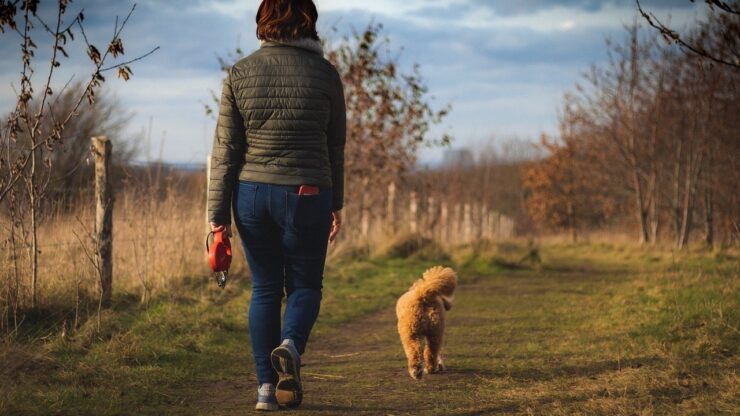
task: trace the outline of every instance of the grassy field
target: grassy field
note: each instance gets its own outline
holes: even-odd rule
[[[299,414],[420,414],[471,415],[501,413],[528,414],[736,414],[740,406],[738,370],[740,269],[737,253],[696,251],[678,254],[665,250],[605,245],[544,245],[537,252],[516,244],[484,244],[456,249],[447,258],[437,250],[423,250],[405,259],[395,258],[391,249],[386,257],[359,260],[337,255],[327,269],[321,315],[304,360],[305,402]],[[145,308],[134,295],[119,295],[113,310],[104,312],[98,323],[93,314],[74,331],[72,325],[47,327],[41,317],[29,316],[17,335],[0,346],[0,414],[122,414],[243,414],[251,411],[256,395],[246,322],[249,294],[248,279],[238,277],[222,292],[205,276],[185,280],[170,296],[153,299]],[[392,311],[396,297],[430,264],[447,263],[458,268],[462,281],[449,317],[446,360],[449,370],[417,382],[408,377]]]

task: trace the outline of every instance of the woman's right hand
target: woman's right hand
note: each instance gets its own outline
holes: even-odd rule
[[[329,236],[329,242],[331,245],[335,239],[341,228],[342,220],[341,215],[341,211],[333,211],[332,214],[332,224]]]
[[[223,225],[218,225],[212,222],[210,224],[212,232],[223,231],[225,236],[231,238],[232,236],[231,228],[231,224],[225,226]]]

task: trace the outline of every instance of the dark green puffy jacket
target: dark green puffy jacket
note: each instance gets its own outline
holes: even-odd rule
[[[332,208],[336,211],[343,207],[343,174],[346,121],[344,95],[340,77],[334,66],[324,58],[318,43],[303,41],[287,44],[268,41],[248,57],[240,60],[231,68],[224,83],[212,152],[208,198],[208,220],[217,224],[230,224],[232,192],[238,180],[246,180],[285,185],[313,184],[322,187],[331,187],[333,196]]]

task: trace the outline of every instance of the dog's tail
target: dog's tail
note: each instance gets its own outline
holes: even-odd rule
[[[452,268],[439,266],[435,266],[427,270],[423,275],[422,283],[418,289],[421,296],[425,300],[430,301],[436,296],[440,296],[445,304],[445,309],[449,310],[452,306],[452,302],[457,280],[457,276],[455,272]]]

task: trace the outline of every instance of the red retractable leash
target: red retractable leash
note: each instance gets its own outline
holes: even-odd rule
[[[219,287],[224,288],[228,279],[228,270],[231,264],[232,252],[229,238],[224,234],[223,230],[219,231],[211,231],[206,238],[206,248],[209,255],[209,265],[214,274]],[[213,242],[209,247],[209,238],[212,233],[213,237]]]

